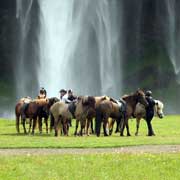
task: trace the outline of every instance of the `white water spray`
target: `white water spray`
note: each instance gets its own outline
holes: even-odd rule
[[[167,42],[167,48],[170,60],[171,60],[174,70],[175,73],[177,77],[178,82],[180,83],[180,51],[179,53],[180,37],[177,35],[180,35],[177,30],[177,19],[178,17],[176,15],[176,1],[174,0],[166,0],[166,6],[168,14],[168,20],[167,18],[168,24],[168,32],[167,37],[168,35]]]
[[[49,96],[57,95],[58,90],[62,88],[73,88],[77,93],[97,95],[98,94],[106,94],[116,96],[120,96],[121,88],[121,73],[119,70],[121,65],[120,62],[120,47],[119,25],[120,17],[117,17],[117,8],[115,3],[111,3],[107,0],[65,0],[59,1],[43,0],[39,0],[41,12],[40,50],[41,60],[39,75],[39,84],[47,89]]]

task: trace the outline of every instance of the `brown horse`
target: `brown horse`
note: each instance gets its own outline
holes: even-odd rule
[[[126,116],[124,120],[124,123],[122,120],[122,125],[120,131],[121,129],[120,135],[123,136],[123,134],[125,126],[126,126],[127,132],[127,136],[130,136],[128,121],[130,117],[131,118],[134,114],[134,110],[135,112],[136,105],[138,102],[142,104],[146,107],[148,106],[148,102],[146,100],[144,92],[141,90],[137,90],[136,92],[130,95],[126,95],[121,98],[126,102]]]
[[[76,125],[74,135],[77,135],[77,131],[79,123],[80,121],[81,127],[79,134],[82,136],[83,135],[83,131],[85,128],[87,118],[91,118],[91,117],[95,116],[95,98],[91,96],[80,96],[77,101],[75,113],[74,112],[76,120]]]
[[[128,124],[128,120],[132,115],[136,106],[137,102],[141,102],[142,103],[146,106],[147,105],[147,101],[146,101],[144,92],[140,90],[139,90],[134,93],[130,95],[123,96],[122,98],[123,102],[122,100],[119,105],[117,102],[118,101],[113,100],[112,98],[109,100],[101,102],[98,107],[96,113],[96,133],[98,137],[100,134],[100,130],[101,122],[103,122],[104,135],[107,136],[106,127],[107,122],[108,124],[108,117],[110,117],[117,120],[119,126],[120,123],[121,125],[121,131],[120,135],[123,136],[124,127],[126,126],[127,132],[127,136],[130,136],[129,128]]]
[[[52,116],[51,121],[55,121],[50,124],[53,125],[54,123],[55,132],[55,136],[58,136],[59,130],[61,127],[61,131],[62,129],[67,136],[68,131],[67,133],[68,123],[69,119],[76,118],[76,124],[75,133],[73,134],[77,135],[77,132],[79,121],[81,125],[80,135],[82,135],[83,130],[85,127],[86,122],[86,118],[91,114],[94,114],[95,112],[95,101],[94,97],[88,96],[82,96],[78,97],[76,102],[72,102],[71,104],[67,104],[60,102],[56,103],[52,106],[50,110],[52,114]]]
[[[48,133],[48,120],[50,112],[50,109],[53,104],[59,101],[59,99],[55,97],[51,97],[53,98],[40,99],[36,99],[33,101],[37,104],[34,104],[30,107],[33,108],[34,108],[35,112],[34,110],[34,115],[37,116],[36,119],[34,117],[33,121],[33,125],[32,134],[34,134],[34,132],[36,124],[37,119],[38,119],[39,131],[41,134],[42,132],[42,118],[44,118],[44,120],[46,127],[46,133]],[[29,133],[32,125],[32,121],[30,121],[30,122]],[[30,108],[29,110],[31,110]]]
[[[17,103],[15,107],[15,111],[16,121],[16,129],[19,134],[20,130],[19,125],[20,123],[20,117],[22,120],[22,115],[21,117],[22,113],[22,109],[25,104],[28,104],[33,100],[29,97],[24,97],[20,99]],[[26,133],[25,125],[25,121],[23,125],[24,131]]]
[[[86,135],[90,136],[89,135],[89,128],[91,125],[91,132],[94,133],[93,124],[93,118],[95,118],[96,114],[96,113],[91,114],[93,113],[89,114],[87,118],[86,131]],[[95,110],[101,102],[105,100],[109,100],[111,98],[107,96],[98,96],[94,97],[95,99]]]
[[[43,117],[46,125],[46,131],[48,134],[48,124],[49,110],[50,106],[54,103],[57,98],[50,98],[48,99],[35,99],[31,101],[28,103],[22,103],[22,101],[18,102],[15,109],[17,115],[15,116],[17,117],[16,124],[17,132],[19,132],[19,117],[21,116],[23,126],[25,135],[27,133],[25,125],[26,118],[29,118],[30,120],[29,128],[29,132],[30,134],[30,130],[33,122],[32,133],[33,135],[34,133],[35,128],[38,118],[39,130],[41,134],[42,132],[42,119]],[[19,115],[18,113],[19,111]]]
[[[105,100],[99,103],[96,108],[96,135],[99,136],[100,136],[101,124],[103,121],[103,126],[104,136],[108,136],[108,134],[106,130],[109,118],[117,119],[117,120],[121,121],[122,118],[124,118],[125,110],[126,108],[124,103],[123,102],[119,102],[119,103],[115,100],[111,98],[107,99],[109,100]]]

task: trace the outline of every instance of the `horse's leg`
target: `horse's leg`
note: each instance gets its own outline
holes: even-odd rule
[[[32,125],[32,118],[29,118],[29,129],[28,133],[30,133]]]
[[[124,134],[124,129],[126,124],[127,118],[125,118],[123,117],[120,122],[120,136],[124,136],[124,135],[123,132]]]
[[[86,119],[81,119],[80,122],[81,123],[80,136],[83,136],[83,131],[85,128],[86,123]]]
[[[20,133],[19,123],[20,119],[20,115],[16,115],[16,129],[17,133]]]
[[[115,119],[112,119],[109,126],[109,135],[112,135],[114,125]]]
[[[91,127],[91,133],[94,134],[93,122],[93,118],[92,118],[90,123]]]
[[[44,122],[45,120],[46,130],[47,135],[48,133],[48,117],[45,117]]]
[[[54,122],[55,136],[58,136],[59,132],[59,128],[61,127],[59,127],[62,122],[61,123],[61,118],[59,117],[57,118],[56,119],[55,117]]]
[[[76,119],[76,123],[74,135],[76,136],[77,134],[77,130],[79,125],[79,121],[80,120]]]
[[[135,135],[138,136],[138,132],[141,118],[136,118],[136,130]]]
[[[101,129],[101,125],[102,119],[100,110],[97,109],[96,113],[95,124],[95,131],[98,138],[100,135]]]
[[[116,122],[117,125],[116,126],[115,134],[116,133],[120,132],[120,120],[117,119]],[[113,124],[114,124],[114,123],[113,122]]]
[[[24,134],[27,134],[26,127],[25,128],[26,118],[23,118],[22,121],[23,122]]]
[[[58,121],[55,121],[54,123],[55,135],[56,136],[58,136]]]
[[[32,135],[34,135],[35,127],[36,129],[36,122],[37,124],[36,120],[37,122],[37,117],[33,117],[33,124],[32,131]]]
[[[129,129],[129,126],[128,121],[127,119],[126,124],[127,136],[131,136]]]
[[[63,132],[66,137],[67,135],[67,124],[69,124],[69,120],[65,119],[67,118],[62,118],[62,122]]]
[[[54,126],[54,118],[52,114],[50,114],[50,131],[51,133]]]
[[[89,136],[89,126],[91,123],[91,119],[87,119],[86,130],[86,135]]]
[[[108,122],[108,118],[104,118],[103,122],[103,126],[104,136],[108,136],[107,130],[106,130]]]
[[[42,117],[39,117],[38,119],[39,129],[39,133],[42,134]]]

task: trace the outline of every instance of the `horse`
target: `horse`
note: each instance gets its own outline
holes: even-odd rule
[[[129,95],[125,95],[120,98],[125,102],[126,105],[125,116],[121,121],[117,120],[117,127],[116,131],[117,133],[119,126],[120,128],[120,136],[123,136],[123,132],[126,125],[127,135],[127,136],[131,136],[130,131],[129,133],[129,129],[128,120],[133,116],[136,105],[138,102],[142,104],[146,107],[148,104],[146,100],[144,92],[142,90],[138,89],[136,92]],[[115,119],[110,123],[111,130],[110,128],[110,133],[112,133],[112,129]]]
[[[22,104],[21,111],[20,115],[21,115],[23,127],[24,128],[24,132],[25,134],[27,133],[25,125],[26,118],[30,118],[29,129],[28,133],[29,132],[30,134],[31,126],[32,128],[32,133],[33,135],[34,133],[35,127],[37,122],[37,118],[38,118],[39,130],[40,133],[42,133],[42,119],[43,117],[46,125],[46,133],[48,133],[48,125],[49,109],[52,105],[54,103],[59,99],[55,98],[50,98],[48,99],[37,99],[31,100],[27,105],[27,103]],[[32,126],[32,122],[33,124],[33,128]]]
[[[125,110],[126,108],[124,102],[118,102],[111,98],[107,100],[105,100],[103,101],[98,104],[96,108],[96,134],[99,138],[100,134],[101,126],[102,121],[103,123],[104,136],[108,136],[106,129],[108,122],[109,117],[110,117],[114,119],[118,119],[120,121],[123,117],[124,119]]]
[[[91,124],[91,129],[92,135],[94,133],[93,124],[93,118],[95,118],[96,114],[97,113],[91,114],[93,113],[89,114],[87,118],[86,131],[86,135],[89,136],[89,127]],[[109,100],[110,98],[110,97],[103,95],[105,96],[97,96],[93,97],[95,98],[95,110],[101,102],[105,100]]]
[[[20,133],[19,122],[20,124],[20,117],[22,119],[21,113],[22,115],[22,109],[25,104],[29,104],[32,100],[31,97],[26,96],[26,97],[21,98],[17,103],[15,107],[15,111],[16,121],[16,127],[17,133]],[[25,125],[23,125],[24,129],[24,132],[26,132],[25,127]]]
[[[58,136],[60,128],[62,133],[62,131],[65,133],[63,134],[68,136],[68,123],[69,119],[72,119],[73,117],[73,116],[68,107],[69,107],[69,104],[67,104],[64,102],[57,102],[50,108],[51,116],[51,124],[50,129],[51,131],[53,126],[54,126],[55,134],[55,136]]]
[[[69,119],[76,118],[76,125],[74,135],[77,135],[77,132],[79,121],[81,125],[80,135],[82,136],[83,134],[83,129],[85,128],[86,120],[87,117],[91,115],[89,114],[94,114],[95,112],[95,101],[94,97],[90,96],[79,96],[76,102],[73,102],[69,104],[61,103],[60,102],[56,103],[52,106],[50,110],[52,114],[54,121],[55,136],[58,136],[59,130],[60,127],[62,130],[62,126],[64,131],[65,128],[65,134],[67,134],[68,133],[66,129],[68,128],[67,124],[69,120]],[[52,122],[51,124],[53,124]]]
[[[135,134],[137,137],[139,128],[141,118],[145,119],[146,121],[146,110],[144,106],[142,104],[138,103],[136,106],[135,113],[134,111],[134,115],[136,118],[136,130]],[[163,103],[159,100],[154,100],[155,102],[154,110],[154,114],[160,118],[161,120],[164,116],[163,110],[164,106]],[[152,127],[151,122],[150,123],[150,129],[148,125],[148,135],[150,136],[155,135]]]

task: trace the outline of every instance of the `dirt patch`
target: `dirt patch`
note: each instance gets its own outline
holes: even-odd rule
[[[59,148],[61,149],[51,148],[53,149],[46,148],[20,149],[0,149],[0,156],[5,155],[50,155],[57,154],[61,155],[66,154],[90,154],[115,153],[127,153],[134,154],[151,153],[155,154],[162,153],[175,153],[180,152],[180,145],[143,145],[141,146],[132,146],[128,147],[112,148]]]

